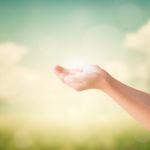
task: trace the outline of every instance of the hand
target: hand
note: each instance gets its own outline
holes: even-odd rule
[[[103,90],[104,87],[106,83],[107,72],[106,72],[98,66],[96,65],[85,65],[87,66],[73,68],[71,69],[67,69],[63,67],[59,66],[55,66],[54,70],[56,74],[62,81],[63,82],[68,85],[74,89],[78,91],[80,91],[88,89],[99,89]]]
[[[150,94],[137,90],[122,83],[114,78],[105,71],[98,66],[94,65],[89,65],[70,69],[66,69],[60,66],[55,66],[54,70],[57,76],[66,84],[78,91],[80,91],[88,89],[99,89],[101,90],[111,97],[119,104],[125,109],[135,118],[141,122],[142,122],[144,126],[150,129],[150,105],[149,107],[148,103],[150,100]]]

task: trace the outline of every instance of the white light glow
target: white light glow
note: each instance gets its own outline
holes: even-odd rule
[[[65,66],[70,68],[75,67],[79,67],[84,65],[88,63],[86,62],[88,62],[86,58],[81,56],[77,56],[79,57],[73,57],[70,59],[69,59],[66,61],[64,63]]]

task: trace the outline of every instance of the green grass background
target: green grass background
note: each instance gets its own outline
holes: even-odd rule
[[[121,125],[122,126],[112,124],[106,126],[88,127],[85,130],[84,127],[81,129],[66,128],[56,127],[48,126],[50,127],[40,127],[35,124],[33,126],[29,126],[29,124],[24,122],[23,124],[18,122],[18,123],[9,121],[9,122],[1,123],[0,130],[0,150],[150,150],[150,133],[146,130],[139,126],[131,124]]]

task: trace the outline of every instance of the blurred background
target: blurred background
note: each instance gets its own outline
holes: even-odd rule
[[[60,82],[53,72],[53,67],[58,64],[68,67],[87,64],[97,64],[109,72],[117,79],[129,85],[149,93],[150,89],[150,41],[150,1],[146,0],[54,0],[0,0],[0,150],[125,150],[129,149],[136,150],[146,150],[150,149],[150,133],[146,130],[137,122],[133,119],[119,106],[109,97],[100,91],[93,90],[89,90],[81,92],[76,92]]]

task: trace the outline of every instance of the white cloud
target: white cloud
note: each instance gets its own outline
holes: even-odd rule
[[[23,56],[28,50],[24,47],[14,43],[3,43],[1,44],[0,45],[0,57],[2,58],[0,61],[0,100],[4,99],[4,100],[8,99],[8,101],[13,107],[9,108],[9,110],[13,109],[13,112],[19,112],[20,114],[24,114],[24,112],[27,117],[37,114],[39,118],[43,115],[47,115],[47,119],[51,117],[50,116],[54,115],[55,117],[56,112],[61,115],[61,111],[65,109],[67,104],[64,102],[64,104],[59,106],[58,105],[61,99],[61,101],[66,101],[66,99],[61,96],[67,97],[65,96],[69,96],[68,91],[64,87],[63,85],[57,77],[50,71],[49,74],[39,72],[25,66],[21,64],[21,60],[23,59]],[[73,90],[71,90],[68,86],[68,88],[73,92]],[[70,101],[69,97],[67,101]],[[59,92],[60,94],[57,93]]]
[[[24,98],[32,100],[33,99],[41,99],[37,97],[40,95],[37,91],[44,92],[45,88],[43,87],[45,83],[45,87],[48,88],[47,83],[48,85],[48,81],[45,81],[45,77],[44,77],[31,69],[22,65],[20,61],[24,58],[23,57],[27,52],[28,51],[26,47],[25,46],[21,46],[15,43],[11,42],[7,43],[1,43],[0,46],[0,92],[0,97],[8,99],[16,99],[16,100],[20,99],[20,100]],[[49,88],[50,90],[50,85]]]
[[[21,60],[23,56],[27,51],[28,50],[24,47],[16,44],[12,42],[9,42],[5,43],[1,43],[0,46],[0,79],[0,97],[6,97],[8,98],[11,94],[11,96],[18,90],[15,88],[17,84],[17,76],[16,76],[18,71],[17,67],[18,67],[17,63]]]
[[[112,107],[110,102],[106,106],[105,98],[100,96],[93,91],[85,92],[78,94],[73,90],[62,83],[60,81],[51,71],[49,74],[36,72],[36,71],[21,64],[21,59],[22,61],[24,55],[28,50],[22,46],[14,43],[4,43],[0,45],[0,54],[2,58],[0,64],[1,68],[0,77],[0,98],[5,98],[9,100],[9,102],[15,107],[11,107],[10,111],[13,112],[17,112],[17,117],[21,116],[21,114],[28,118],[36,119],[51,120],[55,120],[67,122],[68,121],[74,122],[78,122],[94,120],[100,119],[99,115],[95,116],[99,110],[107,114],[104,106]],[[120,79],[127,79],[128,71],[125,65],[119,62],[110,63],[108,71],[118,75]],[[103,104],[100,100],[104,99]],[[114,107],[112,111],[114,113]],[[114,70],[111,71],[112,67]],[[119,68],[119,73],[117,72]]]
[[[136,52],[140,52],[145,55],[142,55],[139,57],[144,58],[144,61],[139,61],[139,63],[136,63],[134,67],[134,71],[132,73],[132,81],[136,84],[134,85],[140,89],[146,90],[149,89],[149,83],[148,85],[149,79],[149,75],[150,58],[149,60],[150,52],[150,21],[148,21],[148,22],[138,29],[136,32],[130,33],[127,34],[124,42],[124,46],[128,49],[132,50]],[[136,59],[136,54],[135,57]]]
[[[148,53],[150,52],[150,20],[149,22],[142,26],[139,30],[134,33],[131,33],[127,34],[125,39],[124,44],[126,48],[135,50],[143,52]]]
[[[111,62],[106,64],[104,67],[108,72],[112,74],[112,76],[113,76],[117,79],[124,81],[128,81],[129,79],[130,74],[128,66],[123,62],[119,61],[113,61]]]
[[[10,42],[6,43],[0,44],[0,66],[3,66],[1,65],[5,66],[5,67],[14,65],[19,62],[27,51],[27,48],[16,44],[12,42]]]

